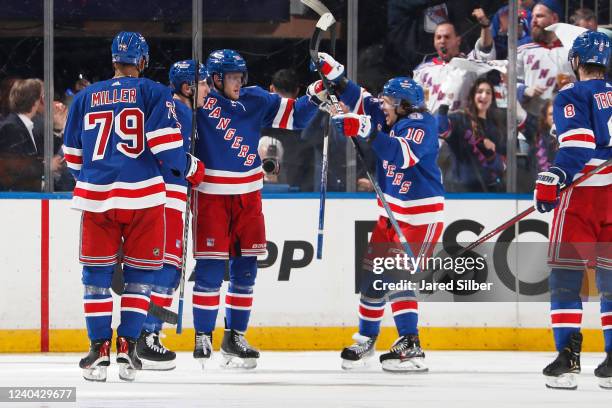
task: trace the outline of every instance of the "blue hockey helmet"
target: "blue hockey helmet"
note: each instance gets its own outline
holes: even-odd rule
[[[195,68],[196,64],[194,60],[184,60],[173,63],[169,72],[169,80],[174,92],[176,93],[180,92],[181,87],[183,83],[187,83],[191,87],[195,87]],[[199,64],[198,76],[200,81],[206,80],[208,77],[208,72],[202,63]]]
[[[112,58],[112,62],[135,65],[138,66],[141,60],[144,59],[145,63],[145,67],[147,67],[149,62],[149,47],[144,37],[140,33],[132,32],[120,32],[115,37],[111,46]]]
[[[247,82],[248,73],[246,63],[243,57],[236,51],[229,49],[222,49],[211,52],[207,60],[206,67],[211,78],[213,74],[218,74],[221,80],[223,80],[224,73],[237,72],[243,73],[242,83],[244,86]]]
[[[422,87],[411,78],[407,77],[396,77],[391,79],[384,85],[382,95],[394,98],[398,106],[401,99],[416,107],[424,107],[424,93]]]
[[[610,40],[608,36],[602,32],[592,31],[589,30],[581,34],[574,40],[572,48],[568,54],[568,58],[572,64],[575,57],[578,57],[578,64],[591,64],[606,67],[610,61],[611,51]]]

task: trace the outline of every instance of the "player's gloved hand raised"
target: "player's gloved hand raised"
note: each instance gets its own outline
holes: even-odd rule
[[[306,91],[306,94],[311,102],[320,107],[329,103],[329,95],[323,84],[323,80],[317,80],[309,85]]]
[[[335,60],[333,57],[326,53],[321,52],[317,54],[319,58],[318,63],[319,66],[317,67],[324,76],[329,80],[333,82],[339,81],[344,75],[344,66]],[[311,65],[311,69],[313,68]]]
[[[556,207],[559,201],[559,194],[561,186],[565,183],[566,175],[564,171],[557,167],[551,167],[548,171],[540,172],[537,177],[534,195],[535,207],[539,212],[544,213],[551,211]]]
[[[195,186],[199,185],[204,179],[205,169],[204,165],[201,161],[191,154],[187,153],[187,167],[185,173],[185,179],[191,184]]]
[[[370,134],[372,129],[371,118],[369,115],[360,115],[353,113],[345,113],[343,114],[339,114],[332,117],[332,122],[339,134],[348,137],[353,137],[358,136],[366,139]]]

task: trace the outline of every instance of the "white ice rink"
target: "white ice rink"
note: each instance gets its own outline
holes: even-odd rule
[[[218,369],[215,358],[204,373],[188,353],[179,353],[177,369],[169,372],[139,372],[134,383],[120,382],[116,365],[111,364],[107,383],[93,383],[83,380],[77,364],[81,356],[76,354],[0,354],[0,386],[75,386],[77,390],[77,406],[82,407],[266,407],[300,408],[305,407],[411,407],[415,408],[436,407],[520,407],[566,407],[579,408],[612,406],[612,392],[600,389],[593,374],[594,367],[603,360],[603,354],[584,353],[578,391],[549,390],[545,388],[540,370],[555,357],[553,353],[507,352],[427,352],[430,373],[408,375],[384,373],[376,362],[371,368],[358,372],[345,372],[340,369],[339,352],[263,352],[257,370],[247,372]],[[68,403],[24,404],[0,404],[0,406],[35,407],[75,406]]]

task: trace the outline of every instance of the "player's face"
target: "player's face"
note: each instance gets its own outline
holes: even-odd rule
[[[223,87],[224,94],[231,100],[239,100],[240,90],[242,85],[243,77],[243,73],[237,72],[232,72],[224,74]]]
[[[487,83],[482,83],[477,87],[474,98],[474,102],[479,114],[485,114],[490,107],[492,103],[493,93],[491,86]]]
[[[393,126],[397,120],[398,116],[396,110],[396,102],[394,98],[387,96],[382,96],[382,109],[385,116],[386,126]]]
[[[460,47],[461,37],[456,34],[452,25],[448,24],[441,24],[437,26],[434,36],[434,46],[438,54],[445,62],[460,54]]]
[[[198,97],[197,106],[201,108],[204,104],[204,100],[208,95],[210,91],[210,88],[206,80],[204,80],[199,82],[198,91]]]

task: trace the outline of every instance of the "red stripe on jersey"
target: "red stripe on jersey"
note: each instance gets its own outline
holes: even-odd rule
[[[601,320],[602,326],[612,326],[612,315],[609,315],[605,316],[601,316]]]
[[[399,301],[397,302],[392,302],[391,304],[391,308],[393,313],[400,311],[407,310],[411,309],[418,310],[418,303],[415,301]]]
[[[379,319],[377,318],[382,318],[384,314],[384,308],[376,309],[369,309],[367,308],[363,305],[359,305],[359,314],[360,314],[365,317]]]
[[[390,208],[394,213],[410,215],[427,213],[443,211],[444,207],[443,203],[430,204],[426,205],[416,206],[404,208],[388,202]],[[382,202],[378,199],[378,205],[382,208]]]
[[[148,140],[148,144],[151,149],[162,144],[171,143],[183,140],[182,136],[180,132],[178,132],[152,138]]]
[[[283,128],[283,129],[287,128],[287,126],[289,118],[293,111],[294,107],[295,100],[293,99],[287,99],[285,110],[283,113],[281,120],[279,124],[279,128]]]
[[[141,309],[145,311],[148,311],[149,305],[149,300],[140,298],[131,297],[124,295],[121,298],[121,307],[124,308],[136,308]]]
[[[103,302],[89,303],[85,299],[84,306],[84,313],[112,313],[113,303],[112,298],[107,302]]]
[[[551,315],[551,320],[553,324],[560,323],[569,323],[580,324],[582,320],[582,313],[556,313]]]
[[[238,184],[247,183],[260,180],[264,178],[263,172],[259,172],[259,173],[248,176],[240,177],[229,177],[219,176],[205,175],[203,182],[209,183],[226,184]]]
[[[203,306],[218,306],[220,302],[220,295],[218,294],[208,296],[200,295],[193,294],[193,304]]]
[[[228,293],[225,300],[228,305],[243,307],[251,307],[252,305],[253,299],[251,296],[247,297],[240,297],[232,296],[232,295]]]
[[[607,166],[600,170],[596,173],[597,175],[610,174],[612,173],[612,166]],[[586,165],[581,172],[582,173],[587,173],[593,170],[598,166],[596,165]]]
[[[117,188],[107,191],[94,191],[81,188],[75,187],[73,194],[76,196],[81,197],[86,199],[102,201],[113,197],[136,198],[144,197],[165,191],[165,187],[163,183],[159,183],[154,185],[138,189],[129,189]]]
[[[153,303],[159,306],[163,307],[167,307],[171,306],[172,302],[172,297],[163,297],[157,296],[153,293],[151,293],[150,300]]]
[[[595,143],[595,139],[594,135],[588,134],[572,134],[574,135],[569,135],[561,138],[561,143],[564,143],[570,141],[580,141],[584,142]]]
[[[65,160],[69,163],[76,164],[82,164],[82,156],[78,156],[69,154],[64,154],[64,156]]]
[[[175,191],[171,190],[167,190],[166,193],[166,197],[169,198],[173,198],[178,199],[182,201],[186,201],[187,199],[187,194],[183,192]]]

